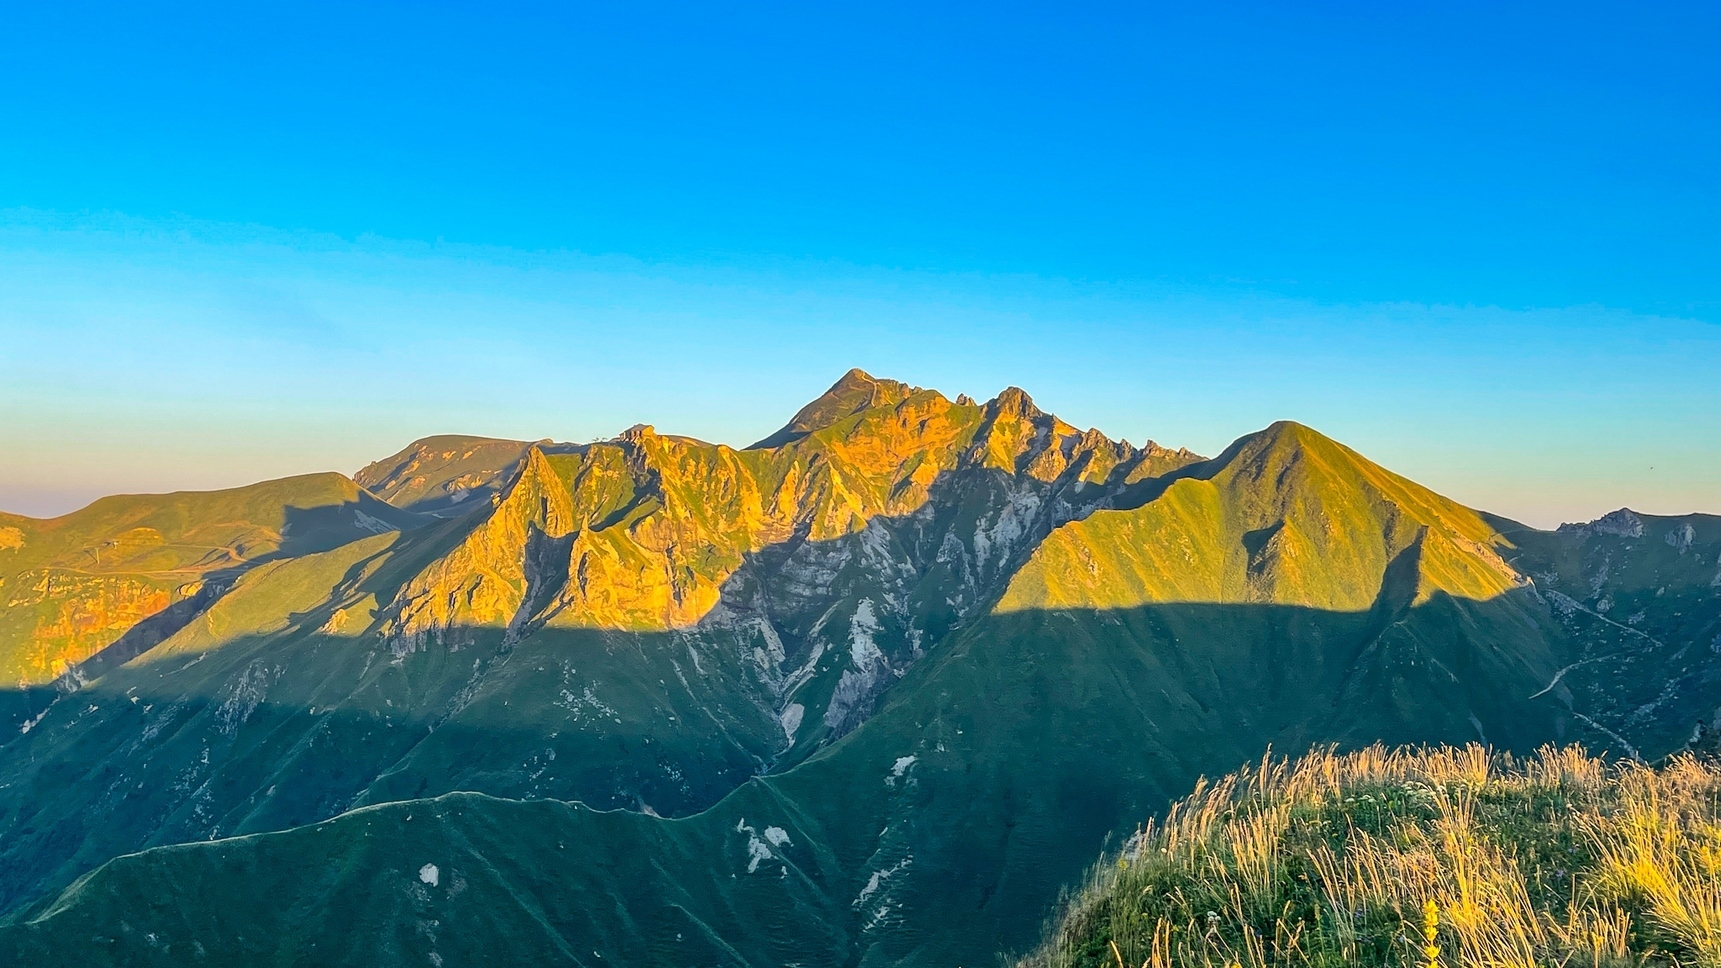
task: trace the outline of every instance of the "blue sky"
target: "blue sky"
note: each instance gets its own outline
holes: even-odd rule
[[[70,4],[8,11],[0,39],[0,503],[5,510],[57,514],[106,491],[220,486],[310,469],[351,469],[428,432],[590,439],[636,422],[738,444],[763,436],[850,365],[979,398],[1016,383],[1071,422],[1209,452],[1281,416],[1302,420],[1463,501],[1546,525],[1628,505],[1651,511],[1721,510],[1721,14],[1695,5],[937,5],[841,6],[177,6],[170,11]]]

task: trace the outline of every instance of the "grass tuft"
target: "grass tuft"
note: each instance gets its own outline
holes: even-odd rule
[[[1523,760],[1472,745],[1461,748],[1319,750],[1294,761],[1271,757],[1215,782],[1202,781],[1160,821],[1147,823],[1118,855],[1096,867],[1086,887],[1071,899],[1045,944],[1021,968],[1260,968],[1289,965],[1419,968],[1609,968],[1644,965],[1721,967],[1721,769],[1684,755],[1660,767],[1604,762],[1575,747],[1548,747]]]

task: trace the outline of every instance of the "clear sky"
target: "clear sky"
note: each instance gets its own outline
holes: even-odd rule
[[[1456,499],[1547,526],[1627,505],[1654,512],[1721,511],[1721,9],[1697,4],[901,5],[557,5],[14,5],[0,22],[0,509],[59,514],[107,491],[220,486],[321,468],[349,471],[426,433],[456,432],[582,440],[636,423],[742,445],[768,433],[849,366],[982,398],[1014,383],[1072,423],[1209,452],[1282,416],[1306,422]]]

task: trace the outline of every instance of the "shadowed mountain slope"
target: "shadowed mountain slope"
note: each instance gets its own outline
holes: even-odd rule
[[[1721,724],[1721,560],[1721,518],[1712,515],[1654,516],[1621,509],[1590,523],[1544,532],[1506,523],[1501,528],[1515,547],[1509,555],[1513,565],[1532,579],[1572,644],[1563,666],[1547,691],[1599,726],[1608,724],[1614,747],[1641,748],[1645,756],[1655,756],[1676,745],[1714,735]]]
[[[493,498],[457,519],[253,570],[197,624],[54,707],[0,753],[0,953],[36,963],[203,963],[480,964],[496,955],[541,964],[972,964],[1033,945],[1052,904],[1097,850],[1207,773],[1225,772],[1269,745],[1480,740],[1521,750],[1560,736],[1653,755],[1675,747],[1665,723],[1695,703],[1683,698],[1636,722],[1590,693],[1557,688],[1588,647],[1525,558],[1582,570],[1552,537],[1457,506],[1295,423],[1247,436],[1214,460],[1074,431],[1012,389],[982,406],[852,372],[795,418],[783,443],[740,451],[636,428],[609,443],[527,449]],[[1715,663],[1695,650],[1642,657],[1632,674],[1703,687]],[[1665,544],[1692,603],[1711,536],[1698,521],[1684,553]]]

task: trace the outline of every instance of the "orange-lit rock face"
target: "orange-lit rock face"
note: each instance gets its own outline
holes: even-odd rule
[[[22,619],[34,627],[28,633],[12,677],[20,686],[53,679],[113,643],[131,627],[162,610],[182,595],[179,590],[162,582],[131,576],[84,575],[53,568],[20,574],[7,590],[6,606],[9,623]]]
[[[37,685],[69,673],[75,679],[91,670],[75,668],[145,621],[214,583],[209,596],[258,563],[318,551],[395,527],[375,515],[412,524],[420,518],[377,501],[341,475],[324,473],[288,478],[220,491],[106,497],[68,515],[46,521],[0,514],[0,684]],[[171,632],[158,624],[134,641]]]

